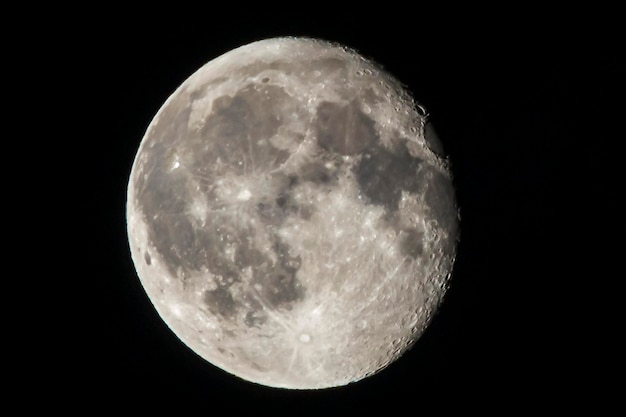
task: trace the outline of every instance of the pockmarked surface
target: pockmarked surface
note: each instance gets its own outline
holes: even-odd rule
[[[416,103],[402,85],[378,65],[346,47],[319,40],[300,38],[275,38],[248,44],[215,58],[189,77],[167,100],[148,127],[135,159],[128,184],[127,219],[131,252],[141,283],[160,316],[176,335],[197,354],[214,365],[245,380],[274,387],[312,389],[346,385],[379,371],[402,355],[423,333],[444,296],[455,258],[458,235],[458,215],[449,166],[423,106]]]

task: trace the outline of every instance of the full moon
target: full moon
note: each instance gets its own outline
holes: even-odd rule
[[[230,51],[208,62],[182,83],[165,102],[148,127],[137,152],[128,182],[126,216],[130,251],[140,282],[162,320],[183,343],[205,360],[232,375],[257,384],[288,389],[318,389],[345,385],[375,374],[400,357],[422,335],[443,299],[455,261],[459,220],[450,166],[423,106],[416,102],[405,86],[376,63],[344,45],[308,38],[276,38],[253,42]]]

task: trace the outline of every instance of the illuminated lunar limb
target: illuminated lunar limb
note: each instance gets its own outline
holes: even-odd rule
[[[127,214],[130,249],[141,283],[160,316],[173,332],[202,358],[237,377],[267,386],[298,389],[318,389],[348,384],[374,374],[402,355],[423,333],[444,296],[456,253],[458,217],[450,171],[441,146],[427,120],[427,113],[392,76],[348,48],[321,41],[302,38],[274,38],[245,45],[212,60],[189,77],[166,101],[148,128],[137,153],[128,184]]]

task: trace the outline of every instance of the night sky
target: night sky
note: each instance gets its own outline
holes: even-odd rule
[[[96,136],[76,145],[86,156],[75,181],[89,181],[80,211],[87,217],[80,227],[86,236],[70,254],[87,263],[76,270],[80,315],[71,322],[73,337],[64,349],[64,366],[73,371],[67,391],[93,405],[149,404],[176,403],[214,416],[227,412],[237,415],[369,415],[380,406],[389,414],[418,414],[425,402],[433,401],[443,408],[456,404],[490,405],[495,397],[512,407],[531,406],[539,399],[555,399],[554,387],[573,381],[584,366],[572,367],[561,343],[580,345],[591,333],[593,313],[580,314],[580,308],[610,272],[605,262],[589,262],[612,257],[603,242],[615,232],[616,189],[607,179],[618,178],[618,166],[605,162],[616,152],[615,137],[601,132],[616,111],[598,97],[612,94],[611,76],[624,73],[617,63],[616,52],[600,39],[588,37],[574,26],[551,22],[544,27],[549,36],[538,33],[537,25],[516,25],[504,19],[459,27],[445,15],[435,20],[414,17],[401,24],[373,24],[385,16],[374,11],[365,18],[339,17],[324,19],[303,13],[269,18],[250,13],[236,19],[220,16],[171,14],[158,20],[113,18],[97,25],[81,24],[72,37],[87,33],[92,39],[84,49],[78,73],[93,74],[78,88],[79,105]],[[125,225],[126,187],[133,159],[147,126],[168,96],[201,65],[225,52],[252,41],[283,35],[312,36],[345,44],[376,61],[399,79],[428,110],[451,162],[461,215],[461,235],[457,260],[447,296],[427,331],[410,352],[378,374],[349,386],[327,390],[295,392],[264,387],[238,379],[209,364],[183,345],[159,318],[142,289],[130,258]]]

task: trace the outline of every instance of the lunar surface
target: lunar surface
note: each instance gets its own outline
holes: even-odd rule
[[[374,62],[347,47],[309,38],[275,38],[244,45],[212,60],[195,72],[167,99],[150,124],[138,150],[129,178],[126,215],[131,253],[141,283],[162,320],[191,349],[211,364],[244,380],[273,387],[296,389],[316,389],[345,385],[372,375],[400,357],[423,333],[441,302],[453,267],[458,237],[458,216],[450,168],[423,106],[416,103],[403,85]]]

